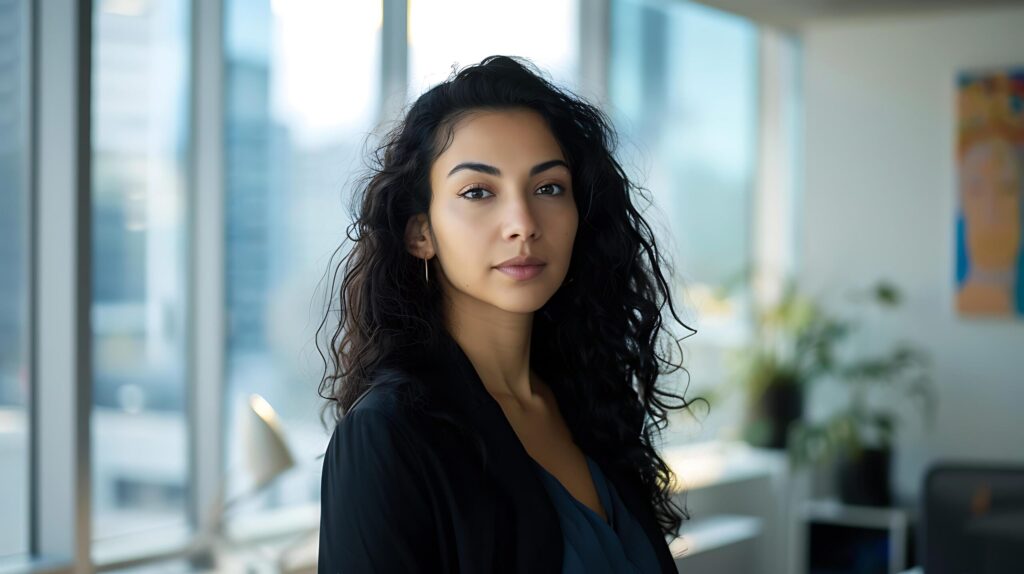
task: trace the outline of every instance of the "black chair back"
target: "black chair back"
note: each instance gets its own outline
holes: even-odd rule
[[[923,558],[922,562],[925,574],[1018,574],[1024,572],[1024,466],[984,465],[973,463],[941,463],[931,467],[927,473],[921,497],[922,525],[919,542]]]

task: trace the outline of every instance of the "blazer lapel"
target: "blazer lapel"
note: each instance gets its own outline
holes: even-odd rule
[[[511,519],[509,524],[495,524],[495,532],[506,531],[514,539],[515,571],[528,572],[560,572],[563,552],[563,539],[557,513],[529,456],[499,405],[487,391],[468,357],[448,332],[444,331],[440,338],[437,352],[430,360],[435,380],[432,385],[480,436],[487,448],[487,470],[500,490],[505,494]]]

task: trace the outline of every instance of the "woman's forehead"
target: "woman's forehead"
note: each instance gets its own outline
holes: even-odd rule
[[[509,169],[518,169],[523,166],[532,167],[536,162],[557,159],[566,161],[558,142],[540,114],[531,110],[508,110],[475,112],[455,123],[450,143],[433,164],[433,174],[445,177],[454,166],[467,160],[502,167],[501,163]]]

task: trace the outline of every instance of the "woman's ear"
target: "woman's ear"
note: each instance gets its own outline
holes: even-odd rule
[[[405,241],[408,252],[418,258],[423,259],[429,259],[434,256],[435,250],[429,232],[429,224],[425,213],[419,213],[410,217],[407,223],[405,234]]]

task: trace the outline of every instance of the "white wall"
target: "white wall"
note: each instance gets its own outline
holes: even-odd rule
[[[803,32],[804,131],[803,204],[800,220],[800,275],[813,292],[836,292],[848,285],[865,285],[881,277],[895,280],[909,300],[890,320],[880,316],[870,337],[856,338],[865,350],[883,348],[886,341],[910,338],[932,354],[940,401],[935,426],[922,432],[916,418],[901,443],[896,465],[896,493],[904,503],[917,496],[926,465],[939,458],[976,459],[1024,463],[1024,320],[984,320],[959,318],[954,311],[955,246],[954,78],[959,69],[1024,64],[1024,7],[1004,7],[811,22]]]

